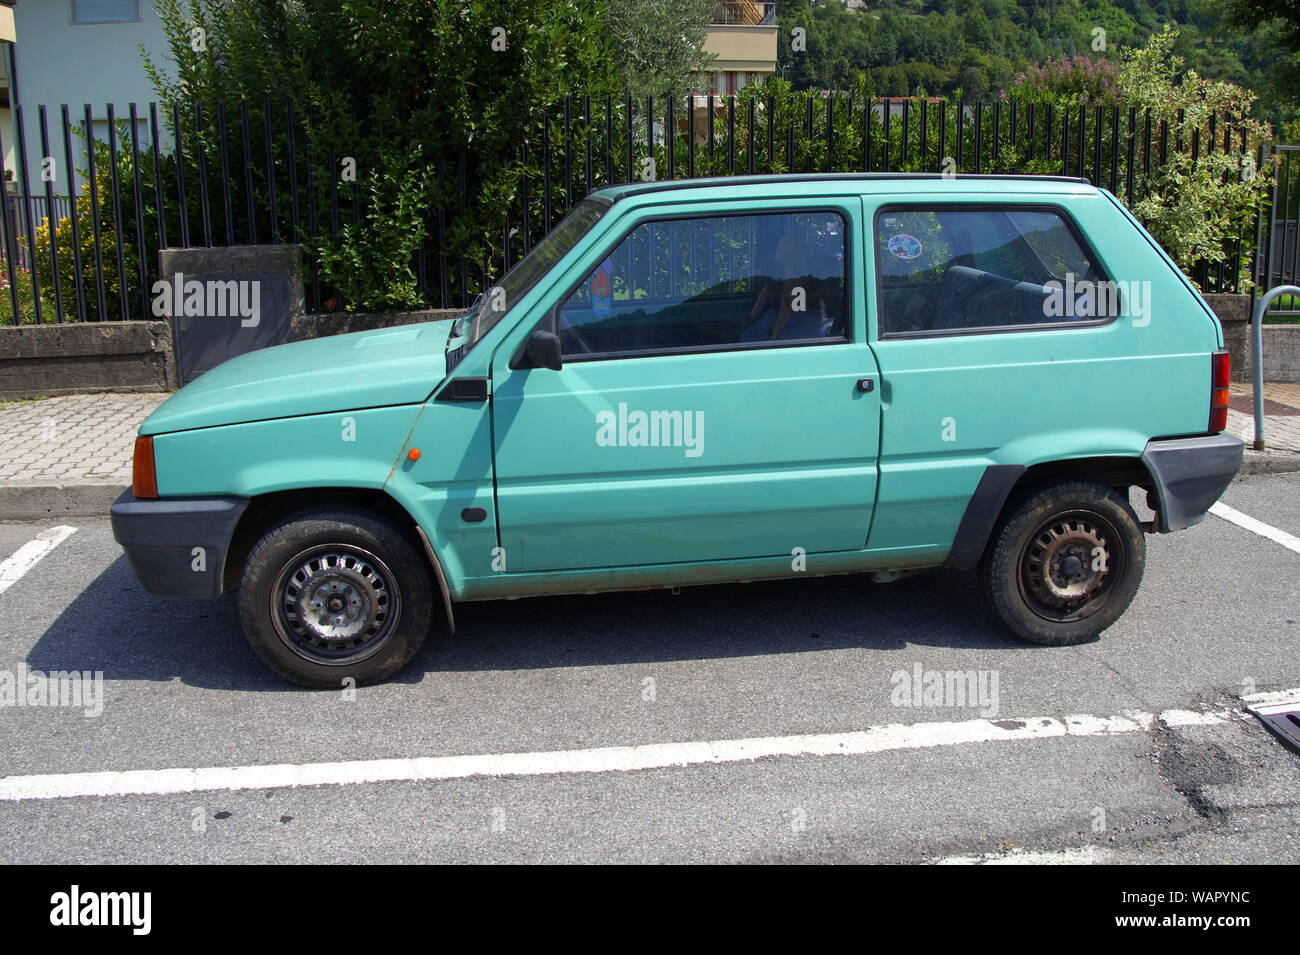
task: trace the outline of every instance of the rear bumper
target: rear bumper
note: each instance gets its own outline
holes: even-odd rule
[[[232,497],[136,500],[128,489],[111,507],[111,521],[115,539],[121,545],[136,576],[146,591],[154,596],[183,599],[212,599],[222,594],[225,562],[234,529],[249,503],[247,498]]]
[[[1198,524],[1239,471],[1243,460],[1244,442],[1233,436],[1221,433],[1202,437],[1150,440],[1141,457],[1152,477],[1159,506],[1158,530],[1163,534]]]

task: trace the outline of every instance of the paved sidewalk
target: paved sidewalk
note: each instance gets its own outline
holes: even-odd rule
[[[1267,451],[1300,453],[1300,384],[1264,383],[1264,435]],[[1230,403],[1228,431],[1243,439],[1250,448],[1254,439],[1253,388],[1250,384],[1232,383],[1230,391]]]
[[[133,442],[138,424],[167,396],[163,394],[96,394],[0,403],[0,520],[26,520],[57,516],[102,515],[131,480]]]

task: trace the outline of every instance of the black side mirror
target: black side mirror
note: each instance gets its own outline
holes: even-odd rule
[[[559,371],[563,365],[561,343],[559,336],[549,330],[535,329],[530,333],[525,345],[525,351],[529,366]]]

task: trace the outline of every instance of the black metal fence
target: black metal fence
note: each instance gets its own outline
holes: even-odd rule
[[[1213,120],[1188,141],[1148,112],[1114,107],[1062,109],[1009,102],[959,103],[936,99],[856,99],[848,93],[814,93],[769,97],[743,94],[650,99],[567,97],[537,117],[510,157],[484,157],[462,149],[433,161],[431,193],[421,215],[425,229],[410,262],[422,302],[433,307],[462,307],[521,256],[591,189],[632,180],[795,172],[911,172],[1060,174],[1085,177],[1132,205],[1144,196],[1173,153],[1231,152],[1246,160],[1246,133]],[[0,208],[4,280],[0,285],[0,324],[149,318],[159,248],[302,242],[312,251],[339,242],[348,226],[355,230],[375,212],[359,178],[347,176],[348,144],[313,145],[312,116],[289,102],[266,100],[233,104],[132,104],[124,111],[38,107],[33,113],[14,107],[16,169],[0,168],[20,188]],[[1207,292],[1241,289],[1258,229],[1251,221],[1225,240],[1225,259],[1193,267],[1192,276]],[[481,210],[467,223],[477,166],[504,160],[518,165],[517,189],[484,222]],[[313,251],[307,257],[304,281],[311,310],[348,309],[350,304]],[[38,144],[42,170],[29,169],[29,144]],[[1291,190],[1284,202],[1300,202],[1300,189]]]
[[[1267,154],[1273,161],[1275,179],[1266,216],[1261,216],[1260,229],[1261,233],[1260,254],[1257,259],[1258,285],[1263,290],[1282,284],[1300,285],[1300,235],[1297,231],[1297,224],[1300,220],[1300,145],[1277,145],[1269,147]],[[1292,314],[1300,314],[1300,310],[1294,307],[1276,310]]]

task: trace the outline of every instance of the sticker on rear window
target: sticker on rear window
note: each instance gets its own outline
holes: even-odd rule
[[[891,254],[900,259],[911,260],[919,257],[922,251],[922,243],[912,235],[904,233],[899,233],[888,238],[887,247]]]

